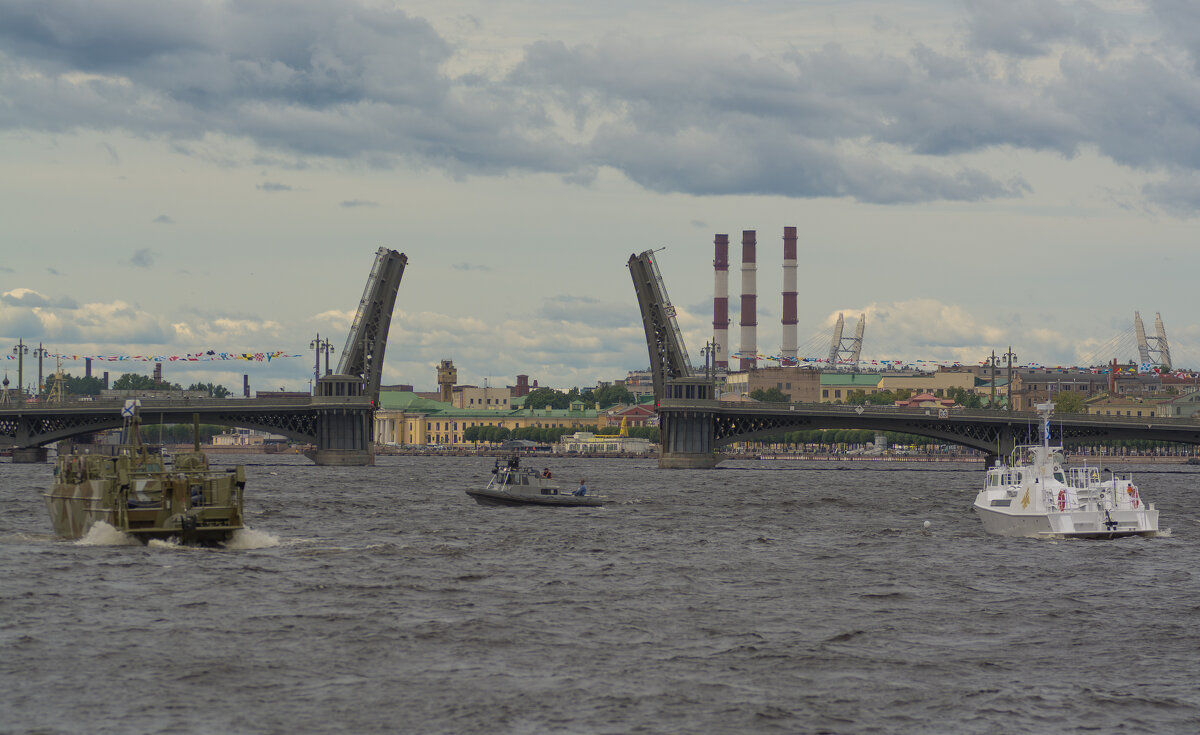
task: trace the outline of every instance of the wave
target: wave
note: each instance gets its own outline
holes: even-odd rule
[[[141,544],[138,540],[103,521],[98,521],[92,525],[84,536],[73,543],[79,546],[136,546]]]

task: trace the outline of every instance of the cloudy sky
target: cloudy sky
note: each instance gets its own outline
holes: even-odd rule
[[[520,372],[555,388],[593,384],[647,366],[647,352],[626,261],[631,253],[655,249],[693,359],[711,334],[713,235],[730,234],[735,338],[741,231],[758,231],[759,350],[778,351],[783,226],[800,228],[800,344],[821,355],[838,313],[867,316],[864,358],[978,361],[1011,345],[1021,363],[1061,364],[1131,357],[1133,313],[1162,314],[1177,362],[1200,368],[1200,314],[1194,302],[1200,193],[1200,4],[1190,0],[688,0],[684,2],[206,0],[0,0],[0,348],[23,341],[63,353],[128,354],[282,350],[305,357],[264,364],[167,365],[166,378],[238,385],[249,371],[253,389],[308,389],[314,335],[330,336],[340,350],[378,246],[399,249],[410,257],[392,323],[384,380],[432,389],[437,360],[453,359],[462,382],[510,385]]]

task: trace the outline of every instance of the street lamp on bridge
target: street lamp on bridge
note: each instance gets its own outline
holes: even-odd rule
[[[995,388],[996,370],[999,361],[993,349],[990,357],[984,360],[984,364],[989,366],[990,399],[989,408],[995,408]]]
[[[314,379],[320,379],[320,359],[323,352],[325,356],[325,362],[326,374],[330,374],[329,363],[329,354],[335,351],[329,339],[322,340],[318,332],[315,338],[310,344],[310,349],[315,350]]]
[[[1010,413],[1013,409],[1012,369],[1018,356],[1012,352],[1011,344],[1006,352],[1003,356],[1007,370],[1007,394],[1008,396],[1007,407]]]
[[[715,371],[715,358],[720,345],[714,341],[708,341],[700,351],[705,360],[705,377],[710,379]]]
[[[29,352],[29,348],[23,344],[23,339],[19,339],[18,345],[13,347],[13,354],[17,356],[18,362],[18,379],[17,383],[18,395],[19,400],[24,401],[23,368],[23,356]]]
[[[37,394],[40,396],[43,390],[43,359],[50,355],[41,342],[39,345],[34,351],[34,355],[38,360],[38,377]]]

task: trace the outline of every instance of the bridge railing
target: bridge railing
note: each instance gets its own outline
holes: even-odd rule
[[[1039,413],[1027,411],[1010,411],[956,407],[941,408],[929,407],[905,407],[890,405],[858,405],[796,402],[790,403],[719,403],[720,407],[738,411],[772,413],[783,411],[803,411],[807,413],[839,416],[854,415],[889,416],[921,416],[953,418],[1009,419],[1034,423],[1040,421]],[[1145,425],[1150,424],[1161,426],[1194,426],[1200,422],[1200,414],[1191,417],[1127,416],[1072,413],[1053,414],[1050,422]],[[661,403],[663,408],[684,407],[700,403],[683,400],[666,400]],[[710,406],[715,403],[707,400],[704,405]]]

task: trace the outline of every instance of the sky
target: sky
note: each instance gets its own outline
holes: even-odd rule
[[[165,363],[165,379],[240,387],[247,373],[253,390],[308,390],[317,334],[341,350],[378,247],[398,249],[410,258],[391,323],[383,380],[434,390],[437,362],[453,359],[462,384],[513,385],[518,374],[561,389],[618,379],[650,362],[627,262],[631,254],[654,249],[693,362],[712,335],[713,235],[730,235],[731,341],[739,339],[740,233],[757,231],[758,351],[774,355],[781,345],[782,228],[798,227],[800,345],[822,358],[838,314],[867,317],[862,358],[978,362],[1011,349],[1020,364],[1066,365],[1130,358],[1135,311],[1150,329],[1161,312],[1176,366],[1200,368],[1200,314],[1193,299],[1200,258],[1195,236],[1200,200],[1200,4],[1186,0],[741,0],[672,2],[204,0],[0,0],[0,355],[21,341],[60,354],[172,356],[198,352],[282,352],[299,357],[253,362]],[[95,368],[151,373],[153,362]],[[36,364],[26,357],[24,382],[35,382]],[[15,383],[16,360],[0,363]]]

